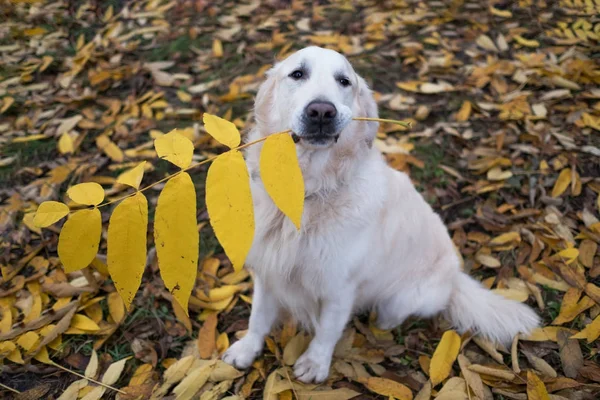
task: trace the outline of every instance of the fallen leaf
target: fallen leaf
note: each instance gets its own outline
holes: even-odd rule
[[[457,357],[460,348],[461,340],[460,336],[454,331],[450,330],[445,332],[435,350],[431,360],[429,372],[432,385],[435,386],[447,378]]]

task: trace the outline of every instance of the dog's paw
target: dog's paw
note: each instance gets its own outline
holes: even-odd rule
[[[260,354],[263,348],[263,340],[249,334],[233,344],[222,356],[222,360],[238,369],[247,369]]]
[[[331,357],[323,356],[309,350],[304,353],[296,362],[294,366],[294,373],[296,378],[300,381],[306,383],[320,383],[324,381],[328,378],[331,361]]]

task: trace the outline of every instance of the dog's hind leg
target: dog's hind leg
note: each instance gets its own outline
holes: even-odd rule
[[[444,310],[448,303],[451,292],[451,285],[435,286],[429,286],[429,282],[424,282],[414,287],[400,291],[395,294],[391,297],[381,301],[376,305],[377,317],[376,325],[379,329],[386,330],[390,330],[402,324],[406,318],[412,315],[416,315],[422,317],[430,317],[435,315]]]
[[[265,337],[270,331],[279,314],[279,305],[270,293],[266,290],[258,277],[254,278],[254,287],[253,304],[249,324],[249,328],[247,334],[241,339],[233,344],[225,353],[222,357],[223,361],[239,369],[244,369],[249,367],[255,359],[262,351]]]

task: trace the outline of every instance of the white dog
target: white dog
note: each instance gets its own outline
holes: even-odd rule
[[[305,205],[300,232],[276,207],[261,184],[259,167],[260,145],[248,147],[247,160],[250,171],[256,223],[255,239],[246,263],[254,273],[254,297],[248,332],[223,355],[224,361],[238,368],[247,368],[262,351],[264,340],[283,309],[315,333],[308,349],[296,362],[293,373],[303,382],[322,382],[328,377],[334,348],[352,314],[358,311],[373,309],[377,312],[377,325],[382,329],[393,329],[411,315],[429,317],[441,312],[460,332],[469,331],[508,344],[515,334],[528,332],[539,324],[539,317],[527,306],[492,293],[462,271],[453,243],[443,223],[413,186],[408,176],[389,167],[373,143],[378,127],[376,122],[353,121],[352,117],[378,117],[377,106],[364,80],[357,75],[345,57],[335,51],[309,46],[272,67],[257,95],[255,108],[256,126],[247,139],[255,140],[275,132],[291,129],[297,144],[297,152],[305,183]]]

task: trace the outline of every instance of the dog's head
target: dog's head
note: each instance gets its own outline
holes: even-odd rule
[[[377,106],[365,81],[354,70],[346,58],[335,51],[317,47],[308,47],[291,55],[267,72],[267,79],[261,86],[256,97],[255,112],[258,128],[264,135],[283,130],[291,129],[299,141],[299,145],[311,148],[327,148],[334,145],[340,138],[344,140],[365,140],[370,143],[376,135],[378,123],[352,121],[352,117],[377,117]],[[346,129],[353,124],[362,124],[360,129]],[[347,137],[352,135],[360,137]]]

